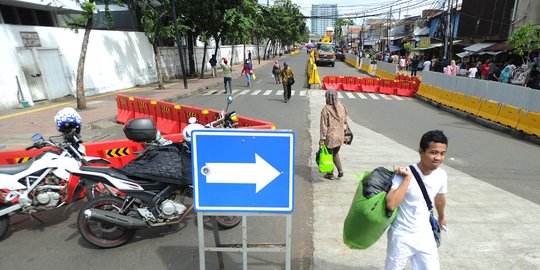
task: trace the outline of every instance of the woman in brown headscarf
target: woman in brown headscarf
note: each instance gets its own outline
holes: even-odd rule
[[[340,159],[338,154],[341,146],[343,143],[345,130],[348,125],[347,119],[348,115],[347,109],[345,105],[338,101],[338,94],[336,90],[330,89],[325,93],[326,103],[321,112],[320,125],[320,146],[325,145],[333,156],[333,159],[335,166],[338,170],[338,178],[343,177],[343,171]],[[324,177],[331,180],[335,179],[332,172],[325,174]]]

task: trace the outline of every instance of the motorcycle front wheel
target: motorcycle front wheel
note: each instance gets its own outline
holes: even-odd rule
[[[232,228],[236,226],[241,222],[242,218],[241,216],[215,216],[216,220],[219,227],[224,229],[228,229]]]
[[[120,246],[128,242],[134,236],[135,230],[133,229],[129,229],[96,220],[86,218],[84,211],[88,209],[98,209],[118,213],[124,201],[116,197],[108,196],[101,196],[92,200],[84,206],[79,213],[78,218],[78,227],[79,231],[85,240],[96,246],[103,248],[111,248]]]
[[[4,237],[8,230],[9,226],[9,215],[5,214],[7,215],[0,216],[0,240]]]

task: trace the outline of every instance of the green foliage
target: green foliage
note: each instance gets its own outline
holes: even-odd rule
[[[342,26],[354,25],[354,22],[350,19],[337,18],[334,24],[334,35],[336,38],[340,38],[342,35]]]
[[[413,47],[413,45],[409,42],[408,42],[404,44],[404,48],[408,51],[412,51],[411,50]]]
[[[540,49],[540,25],[532,25],[530,21],[528,23],[520,27],[514,31],[508,41],[508,42],[514,49],[514,53],[522,57],[529,54],[532,50]]]
[[[258,22],[257,28],[261,30],[261,35],[264,37],[274,41],[279,41],[284,45],[290,45],[309,40],[309,32],[298,5],[294,4],[289,0],[283,0],[281,1],[276,1],[274,5],[270,7],[262,6],[259,7],[260,18],[260,22]]]

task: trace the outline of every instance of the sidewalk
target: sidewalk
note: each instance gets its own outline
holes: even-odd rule
[[[83,120],[83,127],[81,133],[84,140],[88,142],[103,140],[121,139],[108,132],[104,132],[108,128],[116,128],[120,131],[121,125],[116,124],[115,118],[117,111],[117,107],[115,98],[116,94],[124,94],[132,96],[144,97],[156,100],[171,101],[198,93],[206,89],[222,86],[223,80],[221,68],[218,68],[218,78],[206,77],[202,79],[188,79],[188,89],[184,89],[182,79],[165,82],[165,90],[157,90],[157,83],[115,91],[94,96],[86,97],[87,109],[78,111]],[[58,135],[54,121],[54,117],[59,110],[65,107],[71,107],[76,108],[76,97],[71,96],[49,101],[38,102],[32,108],[10,109],[0,111],[0,150],[5,150],[30,146],[32,135],[39,133],[45,137]],[[253,67],[255,71],[273,62],[273,60],[262,60],[258,65],[258,59],[253,59]],[[233,74],[239,73],[242,65],[234,65]]]
[[[540,241],[538,223],[540,223],[540,206],[451,167],[444,165],[442,167],[448,174],[448,188],[446,212],[449,232],[443,233],[441,246],[439,250],[441,269],[540,269]],[[352,131],[356,138],[351,146],[343,146],[340,155],[344,168],[345,176],[339,181],[326,181],[319,172],[312,154],[310,165],[313,183],[313,248],[313,270],[350,269],[384,269],[387,240],[385,233],[373,246],[365,250],[351,250],[343,243],[342,234],[344,221],[358,185],[358,179],[354,174],[370,170],[380,166],[390,167],[410,164],[420,160],[417,151],[413,150],[416,145],[402,145],[383,135],[350,121]],[[309,113],[311,138],[319,138],[319,115],[325,101],[321,98],[310,98]],[[317,151],[318,145],[312,143],[312,153]]]

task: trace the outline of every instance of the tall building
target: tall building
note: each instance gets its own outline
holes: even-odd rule
[[[320,5],[312,5],[311,16],[311,30],[312,34],[316,34],[321,36],[325,35],[327,27],[334,27],[335,20],[336,20],[338,15],[337,4],[324,4]]]

